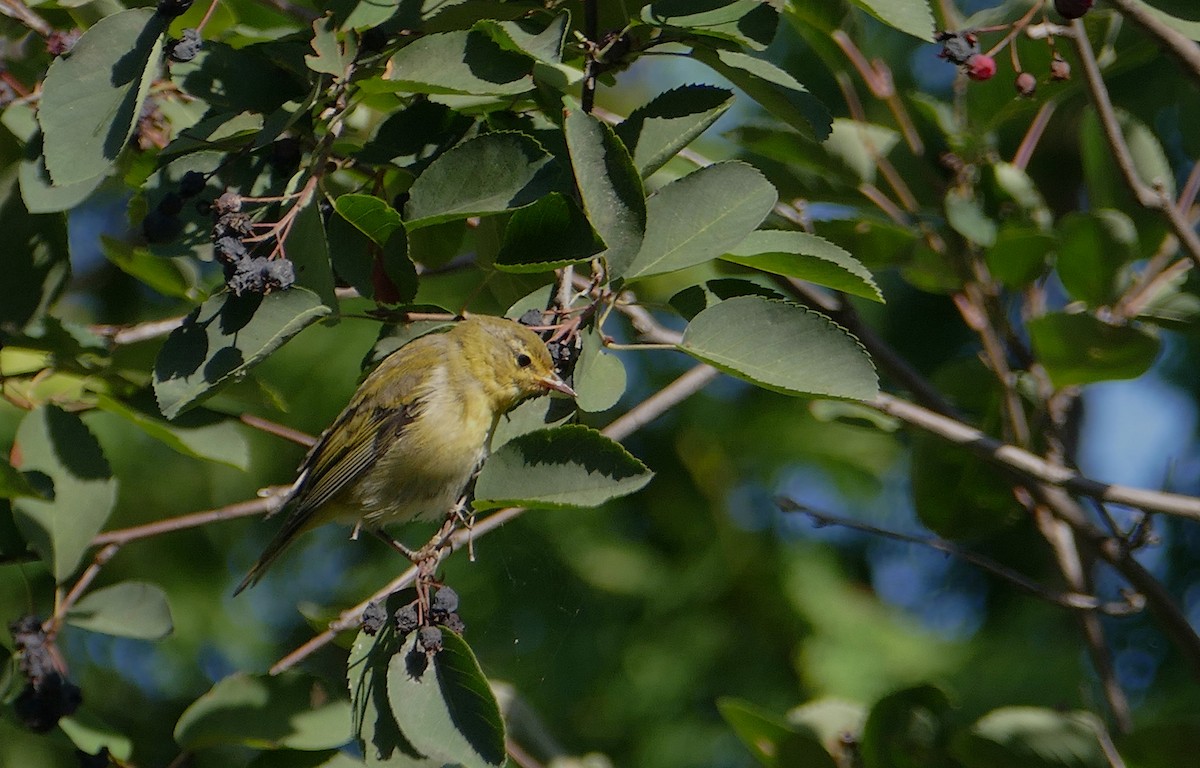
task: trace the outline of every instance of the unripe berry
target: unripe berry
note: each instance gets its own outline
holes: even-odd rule
[[[1079,18],[1086,14],[1090,10],[1094,4],[1094,0],[1055,0],[1054,4],[1056,10],[1064,19],[1071,20]]]
[[[1053,58],[1050,64],[1050,79],[1056,81],[1065,81],[1070,79],[1071,73],[1071,68],[1068,62],[1056,53]]]
[[[988,80],[994,76],[997,70],[996,64],[993,58],[984,54],[975,54],[968,59],[965,65],[966,74],[973,80],[982,81]]]
[[[1019,95],[1026,97],[1030,97],[1034,95],[1037,85],[1037,81],[1035,76],[1028,72],[1022,72],[1017,77],[1015,81],[1015,87]]]

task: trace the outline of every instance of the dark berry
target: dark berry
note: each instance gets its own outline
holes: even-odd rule
[[[1066,81],[1070,79],[1071,75],[1071,68],[1068,62],[1056,53],[1053,58],[1050,64],[1050,78],[1054,81]]]
[[[298,167],[301,157],[301,146],[299,140],[293,137],[284,137],[279,139],[272,144],[271,158],[270,162],[274,169],[281,172],[290,172]]]
[[[939,31],[934,38],[944,46],[938,55],[957,65],[964,65],[970,57],[979,53],[979,44],[977,36],[973,32],[967,31],[952,32],[944,31]]]
[[[158,0],[157,11],[159,15],[169,19],[177,17],[183,14],[191,7],[193,0]]]
[[[459,598],[456,592],[452,589],[448,587],[442,587],[437,591],[432,600],[431,609],[434,612],[438,612],[451,613],[457,611],[459,604]]]
[[[405,635],[415,630],[419,625],[419,618],[416,603],[411,603],[395,611],[395,616],[396,630],[401,635]]]
[[[233,274],[227,280],[228,287],[237,297],[247,293],[264,293],[266,289],[265,273],[269,263],[267,257],[254,257],[239,260],[234,267]]]
[[[216,252],[217,260],[223,264],[233,264],[238,262],[247,257],[246,244],[234,237],[225,236],[217,240],[213,245],[213,251]]]
[[[182,211],[183,205],[183,198],[178,194],[172,192],[165,195],[158,203],[157,210],[166,215],[171,216],[177,215]]]
[[[1085,15],[1094,6],[1094,0],[1055,0],[1054,5],[1056,10],[1064,19],[1071,20],[1079,18]]]
[[[52,56],[58,56],[68,54],[82,35],[81,31],[76,29],[65,32],[56,30],[50,33],[46,38],[46,50]]]
[[[421,628],[418,635],[418,645],[428,654],[438,653],[443,648],[443,635],[440,628],[433,626],[427,626]]]
[[[242,204],[242,197],[235,192],[227,191],[217,198],[214,202],[214,207],[219,215],[240,212]]]
[[[198,30],[191,28],[187,28],[182,31],[182,36],[179,40],[172,39],[168,41],[168,57],[173,61],[184,63],[193,60],[203,47],[203,42]]]
[[[462,635],[465,630],[465,626],[458,614],[452,612],[439,619],[438,623],[456,634]]]
[[[387,33],[379,27],[375,27],[364,31],[361,36],[361,48],[364,53],[375,53],[381,51],[387,43],[388,39]]]
[[[192,197],[200,193],[204,188],[206,184],[206,180],[205,175],[197,171],[187,171],[180,180],[178,187],[178,191],[180,195],[186,198]]]
[[[13,703],[18,719],[28,728],[36,732],[46,732],[53,728],[61,717],[68,716],[74,713],[83,701],[80,689],[57,672],[52,672],[41,679],[40,683],[29,682]]]
[[[989,56],[982,54],[975,54],[968,59],[965,65],[965,71],[969,78],[978,81],[984,81],[989,79],[995,75],[997,69],[995,61]]]
[[[370,602],[365,608],[361,618],[361,625],[362,629],[366,634],[374,636],[382,629],[386,620],[386,611],[383,605],[378,602]]]
[[[1020,96],[1027,97],[1031,97],[1035,94],[1037,85],[1037,80],[1035,76],[1028,72],[1022,72],[1017,77],[1015,81],[1014,86]]]
[[[227,236],[232,236],[240,239],[253,233],[253,222],[247,214],[237,213],[228,213],[220,216],[214,226],[213,231],[214,240]]]
[[[182,230],[182,222],[178,216],[166,214],[156,209],[148,212],[142,223],[143,234],[146,240],[151,243],[166,243],[176,238]]]
[[[265,292],[269,293],[273,290],[285,290],[291,287],[295,281],[295,272],[293,263],[285,258],[270,260],[263,273],[263,277]]]

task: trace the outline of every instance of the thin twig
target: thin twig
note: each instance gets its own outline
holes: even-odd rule
[[[1200,45],[1173,28],[1152,13],[1144,3],[1133,0],[1108,0],[1108,4],[1117,9],[1120,13],[1147,33],[1156,38],[1159,43],[1183,65],[1185,70],[1200,84]]]
[[[1078,611],[1097,612],[1115,616],[1124,616],[1142,611],[1143,603],[1137,595],[1131,595],[1126,601],[1106,603],[1091,595],[1078,592],[1062,592],[1038,583],[1021,573],[990,558],[960,547],[953,543],[937,537],[920,537],[816,510],[786,497],[776,497],[775,502],[783,511],[803,513],[820,526],[834,525],[882,537],[923,546],[954,556],[991,573],[1037,597],[1062,607]]]
[[[306,448],[310,448],[317,443],[317,438],[295,429],[279,424],[249,413],[242,413],[239,417],[240,421],[251,427],[272,435],[288,440]]]
[[[287,487],[283,486],[266,490],[267,495],[256,499],[240,502],[216,509],[182,515],[137,526],[100,533],[91,542],[92,546],[102,546],[115,543],[121,545],[135,540],[147,538],[166,533],[202,526],[210,523],[257,515],[272,511],[279,503]]]
[[[105,546],[94,555],[92,562],[78,579],[66,596],[56,602],[54,614],[44,625],[44,630],[49,637],[56,635],[66,615],[94,580],[104,566],[119,550],[121,545],[117,543],[110,543]]]

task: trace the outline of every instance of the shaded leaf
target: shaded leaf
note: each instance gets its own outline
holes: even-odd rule
[[[444,221],[501,212],[529,205],[556,188],[558,172],[551,156],[531,137],[516,132],[496,132],[472,138],[447,151],[430,164],[411,186],[409,200],[405,208],[405,222],[410,229]]]
[[[339,303],[335,293],[335,287],[323,220],[318,203],[314,200],[300,210],[296,216],[284,242],[285,255],[293,263],[296,277],[295,287],[308,290],[320,298],[323,305],[335,316],[339,313]]]
[[[1027,326],[1035,353],[1040,363],[1044,365],[1055,387],[1064,387],[1101,381],[1136,378],[1148,370],[1158,355],[1160,344],[1157,338],[1139,327],[1110,325],[1089,314],[1051,313],[1028,321]]]
[[[697,315],[686,328],[680,347],[685,352],[724,371],[771,390],[789,394],[813,395],[866,400],[872,399],[878,391],[878,380],[873,366],[864,349],[853,336],[824,315],[797,305],[744,295],[720,302]]]
[[[859,748],[865,768],[934,768],[951,765],[946,750],[950,731],[946,719],[950,705],[945,693],[932,685],[924,685],[895,692],[883,698],[872,707],[864,726]]]
[[[842,248],[818,236],[798,231],[762,231],[753,232],[722,256],[724,260],[772,273],[801,279],[882,303],[883,297],[869,270]]]
[[[506,227],[494,264],[498,270],[515,273],[547,271],[588,259],[604,251],[605,245],[573,198],[556,192],[543,197],[533,204],[519,209],[512,214]]]
[[[690,33],[716,37],[738,43],[754,50],[764,50],[774,37],[778,23],[778,12],[767,3],[756,0],[708,0],[702,3],[695,0],[658,0],[642,10],[642,20],[655,26],[669,26],[683,29]]]
[[[763,107],[795,129],[821,141],[829,136],[833,121],[827,108],[790,74],[768,60],[735,51],[697,47],[692,49],[692,57],[706,64],[745,92]]]
[[[4,246],[0,251],[0,327],[20,328],[42,316],[65,288],[71,273],[69,254],[66,217],[58,214],[30,215],[17,188],[16,174],[10,173],[0,178],[0,228],[4,233]]]
[[[552,65],[561,63],[563,46],[567,36],[570,23],[570,13],[562,12],[550,18],[547,23],[542,23],[536,18],[524,18],[511,21],[501,21],[488,19],[477,22],[472,28],[487,33],[498,45],[507,50],[523,54],[537,61]]]
[[[325,749],[341,746],[350,740],[351,715],[349,701],[330,698],[330,693],[319,681],[305,675],[290,672],[275,676],[251,676],[240,673],[222,679],[183,712],[174,729],[175,739],[181,747],[192,750],[221,745],[240,745],[258,748],[284,747],[303,750]]]
[[[1126,214],[1113,209],[1097,209],[1087,213],[1071,213],[1064,217],[1059,226],[1060,239],[1056,269],[1063,284],[1072,296],[1093,306],[1103,306],[1117,299],[1121,289],[1120,273],[1125,264],[1137,255],[1137,233],[1132,222]]]
[[[990,274],[1008,287],[1017,288],[1025,286],[1047,270],[1047,257],[1058,242],[1053,234],[1020,225],[1006,224],[1000,228],[994,243],[984,254]]]
[[[151,640],[163,638],[173,631],[173,622],[166,594],[161,588],[153,584],[135,581],[127,581],[90,592],[78,601],[66,614],[68,624],[95,632],[117,636]]]
[[[408,44],[393,56],[387,78],[398,89],[412,93],[468,94],[500,96],[521,94],[534,88],[531,76],[532,61],[524,56],[502,48],[486,32],[474,30],[458,30],[425,35]]]
[[[85,32],[68,55],[54,59],[47,72],[37,117],[43,130],[46,165],[55,184],[65,186],[91,179],[106,172],[126,145],[140,115],[141,106],[151,82],[158,74],[166,19],[150,9],[132,9],[104,17]]]
[[[573,110],[566,116],[564,127],[576,184],[588,218],[608,248],[603,255],[611,278],[622,277],[640,249],[647,224],[647,213],[645,196],[640,177],[627,150],[609,126],[581,110]]]
[[[171,259],[158,256],[145,249],[105,235],[100,235],[101,249],[106,259],[123,272],[140,281],[164,296],[187,299],[193,298],[196,292],[193,282],[180,268],[178,264]]]
[[[172,332],[160,351],[154,367],[154,390],[160,409],[166,417],[172,418],[211,394],[215,388],[233,378],[242,376],[268,355],[313,322],[329,314],[329,308],[322,305],[315,294],[300,287],[263,296],[250,294],[239,297],[225,292],[209,299],[189,316],[182,326]]]
[[[770,768],[777,766],[794,766],[808,768],[837,768],[837,764],[809,729],[794,726],[781,717],[765,711],[748,702],[727,697],[717,700],[718,711],[743,743],[761,764]]]
[[[392,768],[442,768],[444,761],[426,758],[411,745],[398,728],[389,703],[387,678],[389,661],[400,649],[390,622],[375,637],[359,631],[351,649],[347,669],[347,677],[350,690],[353,722],[352,731],[368,766],[388,766]],[[393,594],[386,602],[388,613],[393,613],[399,602]]]
[[[128,760],[133,754],[133,743],[130,737],[118,731],[85,706],[69,716],[59,720],[59,726],[77,748],[90,755],[99,753],[103,749],[107,749],[111,755],[119,760]]]
[[[684,269],[717,257],[731,250],[756,228],[772,209],[777,199],[775,188],[756,168],[737,162],[727,162],[704,167],[663,187],[647,201],[647,226],[640,250],[628,269],[627,275],[630,280]]]
[[[951,228],[968,240],[984,247],[989,247],[994,244],[997,236],[998,226],[984,211],[979,201],[962,193],[956,189],[951,189],[947,193],[944,201],[947,220]]]
[[[101,530],[116,501],[117,485],[98,442],[79,417],[53,406],[42,406],[26,414],[18,427],[13,452],[13,464],[45,498],[24,497],[13,499],[12,504],[17,527],[30,546],[46,561],[55,580],[61,583],[73,573],[90,547],[92,538]]]
[[[615,127],[615,133],[628,149],[634,164],[644,179],[660,168],[702,133],[733,105],[734,95],[730,90],[708,85],[685,85],[660,94],[644,105],[637,108],[622,122]]]
[[[150,436],[185,456],[224,464],[242,470],[249,469],[249,446],[237,421],[216,414],[193,411],[173,422],[168,422],[140,408],[104,395],[98,395],[97,400],[98,407],[130,422]]]
[[[879,165],[879,158],[885,158],[900,141],[900,134],[895,130],[882,126],[844,118],[833,119],[831,135],[820,145],[826,152],[840,160],[843,165],[853,171],[859,181],[874,183]]]
[[[474,506],[479,509],[518,505],[545,508],[594,507],[614,498],[634,493],[649,482],[654,474],[618,443],[589,428],[579,425],[566,425],[519,436],[509,441],[486,460],[476,483]]]
[[[1098,734],[1103,727],[1093,714],[1086,712],[1065,712],[1033,707],[1007,707],[994,710],[976,722],[970,729],[957,735],[953,741],[953,754],[967,768],[1107,768],[1111,765],[1104,754]]]
[[[361,194],[346,194],[338,197],[334,202],[335,211],[378,245],[385,244],[394,230],[403,225],[401,215],[385,201],[373,195]]]
[[[604,349],[601,340],[599,331],[593,328],[582,335],[583,345],[573,373],[572,385],[577,394],[574,402],[580,410],[591,413],[606,411],[616,405],[625,391],[627,380],[626,369],[620,358]]]
[[[505,729],[496,700],[472,652],[465,642],[453,632],[442,629],[443,649],[431,656],[417,648],[418,633],[412,632],[388,664],[387,694],[396,723],[404,735],[418,751],[431,757],[467,768],[484,768],[503,765],[506,759]]]
[[[708,280],[701,284],[688,287],[680,291],[669,300],[670,305],[682,316],[689,321],[704,310],[726,299],[736,296],[760,296],[770,299],[784,300],[786,297],[778,291],[748,280],[731,278]]]

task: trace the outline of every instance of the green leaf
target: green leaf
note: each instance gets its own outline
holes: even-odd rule
[[[642,20],[651,25],[681,28],[689,33],[715,37],[737,43],[757,51],[764,50],[774,38],[778,24],[778,12],[768,4],[759,0],[721,0],[699,3],[694,0],[658,0],[642,10]]]
[[[935,22],[927,0],[850,0],[854,4],[889,26],[918,38],[926,42],[932,42]]]
[[[45,214],[31,215],[27,210],[18,190],[16,174],[10,172],[0,178],[0,231],[4,231],[4,245],[0,251],[0,327],[21,328],[43,316],[67,285],[71,273],[66,217],[60,214]]]
[[[878,380],[872,363],[857,339],[824,315],[797,305],[750,296],[732,298],[714,305],[697,315],[686,328],[680,347],[685,352],[724,371],[768,389],[786,394],[811,395],[863,400],[871,400],[878,393]]]
[[[54,59],[47,72],[37,117],[43,130],[46,165],[54,184],[64,186],[79,183],[107,172],[127,143],[140,116],[141,105],[154,78],[158,75],[166,20],[151,9],[138,8],[106,16],[85,32],[68,55]]]
[[[296,276],[295,287],[308,290],[319,297],[323,305],[335,316],[339,313],[339,303],[337,298],[322,214],[317,201],[312,201],[297,214],[284,242],[285,256],[293,262]]]
[[[42,406],[28,413],[21,421],[16,434],[13,463],[38,491],[46,494],[46,499],[26,497],[13,499],[12,505],[18,529],[29,544],[47,563],[56,581],[61,583],[71,576],[90,547],[92,538],[100,531],[112,510],[116,500],[117,486],[99,443],[79,417],[53,406]]]
[[[859,181],[871,183],[875,182],[880,158],[885,158],[899,142],[901,138],[900,133],[887,127],[844,118],[833,119],[831,135],[820,145],[826,152],[840,160],[844,166],[852,170]]]
[[[610,278],[622,277],[640,249],[647,224],[647,211],[644,191],[640,177],[627,150],[609,126],[581,110],[573,110],[565,117],[564,128],[576,184],[587,216],[607,247],[604,254]]]
[[[1103,726],[1091,712],[1064,712],[1034,707],[1006,707],[994,710],[976,722],[969,731],[960,732],[953,742],[953,755],[967,768],[1093,768],[1107,768],[1111,765],[1105,756],[1099,736]]]
[[[399,650],[399,642],[396,638],[393,624],[389,623],[373,636],[359,631],[351,648],[347,666],[347,680],[350,692],[352,712],[352,733],[362,751],[367,766],[388,766],[392,768],[442,768],[444,761],[428,759],[412,746],[398,728],[389,703],[387,678],[389,661]],[[384,603],[389,615],[410,599],[402,592],[390,595]]]
[[[27,497],[44,498],[41,493],[31,485],[28,478],[9,463],[4,457],[0,457],[0,499],[9,499],[21,497]]]
[[[305,55],[304,60],[308,67],[315,72],[340,77],[346,75],[347,61],[343,54],[343,50],[338,38],[336,21],[330,16],[315,19],[312,26],[313,36],[310,43],[315,55]]]
[[[692,57],[702,62],[724,77],[777,117],[806,136],[822,141],[831,134],[832,119],[827,108],[789,73],[769,61],[736,51],[696,47],[691,50]]]
[[[542,23],[536,18],[524,18],[511,21],[500,21],[488,19],[477,22],[472,29],[485,32],[500,46],[506,50],[522,54],[545,64],[556,65],[562,62],[562,52],[570,24],[570,13],[562,12],[550,18],[547,23]]]
[[[157,256],[145,249],[105,235],[100,235],[101,249],[107,260],[123,272],[135,278],[164,296],[186,299],[193,299],[197,292],[192,280],[185,274],[173,259]]]
[[[516,437],[533,432],[562,425],[577,415],[575,404],[569,399],[554,397],[540,397],[525,401],[502,417],[492,437],[491,448],[493,452]]]
[[[704,167],[665,186],[647,201],[647,226],[640,250],[628,268],[627,277],[631,280],[684,269],[721,256],[746,238],[769,214],[777,200],[775,188],[757,169],[739,162],[725,162]]]
[[[243,376],[259,362],[310,324],[329,314],[329,308],[321,304],[316,295],[302,288],[293,288],[264,296],[249,294],[238,297],[230,293],[222,293],[208,300],[190,315],[181,327],[172,332],[160,351],[154,367],[154,390],[160,409],[165,416],[172,418],[201,401],[226,381]]]
[[[776,290],[748,280],[732,278],[721,278],[706,281],[701,284],[690,286],[680,291],[669,300],[670,305],[683,317],[689,321],[706,309],[733,296],[761,296],[770,299],[784,300],[785,296]]]
[[[60,212],[74,208],[88,198],[106,180],[106,174],[98,174],[91,178],[63,186],[54,185],[46,168],[43,146],[43,136],[39,130],[26,146],[26,155],[20,165],[19,179],[22,198],[29,212],[35,214]]]
[[[505,729],[496,700],[469,646],[456,633],[443,629],[443,649],[431,656],[417,648],[418,633],[412,632],[388,664],[387,692],[393,716],[401,732],[419,752],[446,763],[461,765],[465,768],[485,768],[504,765],[506,757]]]
[[[599,330],[592,328],[582,335],[582,348],[573,373],[572,385],[576,392],[575,404],[584,412],[599,413],[615,406],[625,391],[627,383],[626,369],[620,358],[604,349]]]
[[[73,626],[104,634],[150,640],[160,639],[170,634],[174,627],[166,593],[155,584],[135,581],[126,581],[88,593],[67,612],[66,621]]]
[[[720,714],[759,763],[770,768],[788,766],[808,768],[837,768],[837,764],[810,729],[793,726],[781,717],[765,711],[748,702],[728,697],[718,699],[717,704]]]
[[[496,213],[529,205],[555,189],[558,181],[558,171],[551,156],[531,137],[516,132],[496,132],[472,138],[447,151],[431,163],[412,185],[405,211],[406,224],[411,229],[450,220]]]
[[[1089,314],[1050,313],[1029,321],[1027,326],[1035,354],[1057,388],[1101,381],[1137,378],[1148,370],[1158,355],[1160,344],[1157,338],[1139,327],[1110,325]]]
[[[701,134],[732,106],[734,99],[733,91],[709,85],[685,85],[660,94],[646,104],[637,108],[621,123],[615,127],[615,133],[629,150],[633,162],[643,179],[649,177]]]
[[[863,729],[860,747],[864,768],[948,768],[951,764],[946,753],[949,730],[946,720],[951,705],[943,691],[931,685],[924,685],[895,692],[878,701],[872,708]]]
[[[262,749],[283,747],[301,750],[318,750],[341,746],[350,740],[351,712],[349,702],[330,698],[330,692],[316,679],[301,674],[289,672],[276,676],[251,676],[240,673],[222,679],[183,712],[174,729],[175,739],[181,748],[193,750],[222,745],[239,745]]]
[[[59,726],[75,746],[80,750],[90,755],[98,754],[102,749],[108,749],[109,753],[118,760],[124,761],[129,760],[133,752],[133,743],[130,737],[118,731],[99,717],[88,707],[84,706],[69,717],[65,717],[59,720]]]
[[[618,443],[589,428],[579,425],[564,426],[533,432],[514,438],[495,452],[485,461],[475,487],[475,508],[483,509],[517,505],[541,508],[596,507],[611,499],[634,493],[649,482],[654,474]]]
[[[506,226],[495,264],[497,269],[511,273],[543,272],[586,260],[604,251],[605,245],[573,198],[554,191],[533,204],[514,211]]]
[[[828,755],[832,756],[839,766],[852,764],[858,759],[856,746],[861,740],[863,727],[867,714],[864,707],[859,704],[832,698],[825,698],[811,701],[789,710],[786,721],[796,729],[813,735]],[[781,758],[781,765],[807,765],[803,762],[786,762]]]
[[[1094,307],[1106,305],[1116,300],[1122,290],[1121,272],[1123,267],[1137,256],[1137,233],[1132,222],[1126,214],[1114,209],[1095,209],[1088,213],[1071,213],[1064,217],[1059,226],[1060,239],[1056,269],[1063,284],[1073,297]]]
[[[727,261],[771,273],[801,279],[875,301],[883,302],[883,297],[869,270],[845,250],[819,236],[797,231],[773,231],[759,230],[751,233],[721,258]]]
[[[1040,276],[1047,270],[1047,258],[1058,242],[1053,234],[1017,224],[1007,223],[1001,226],[994,243],[984,254],[990,274],[1010,288],[1022,288]]]
[[[994,220],[987,216],[978,200],[952,187],[947,193],[944,201],[947,220],[951,228],[970,242],[986,247],[992,246],[996,241],[998,226]]]
[[[334,202],[334,208],[341,216],[378,245],[385,244],[395,229],[404,225],[400,214],[387,203],[375,195],[359,194],[346,194],[338,197]]]
[[[237,421],[209,412],[196,411],[180,416],[175,422],[168,422],[140,408],[104,395],[98,395],[97,400],[98,407],[131,423],[147,434],[182,455],[223,464],[245,471],[249,469],[249,446]]]
[[[527,57],[502,48],[486,32],[473,30],[458,30],[449,32],[429,34],[418,38],[401,49],[392,58],[387,80],[395,84],[395,88],[411,93],[511,96],[533,90],[533,81],[530,76],[532,61]]]
[[[1137,0],[1132,0],[1133,4],[1193,41],[1200,41],[1200,16],[1197,15],[1195,7],[1190,4],[1189,0],[1154,0],[1153,5]]]
[[[1117,747],[1129,766],[1140,768],[1174,768],[1185,765],[1200,753],[1200,722],[1187,711],[1172,715],[1158,715],[1150,722],[1138,725],[1132,733],[1118,738]]]

